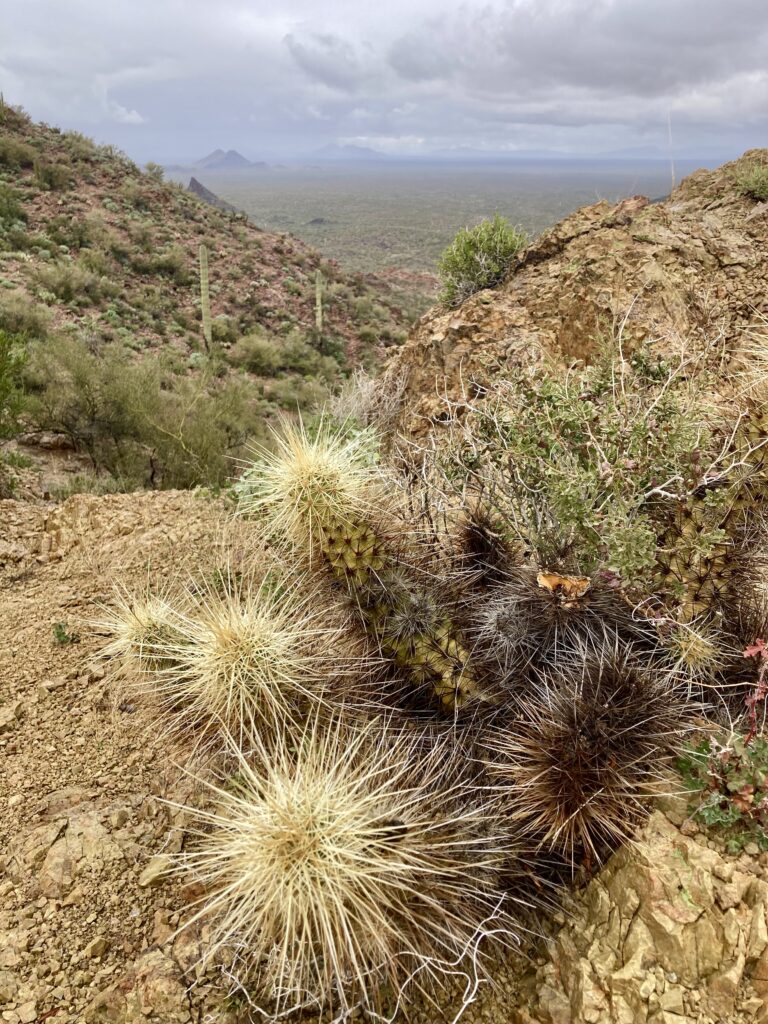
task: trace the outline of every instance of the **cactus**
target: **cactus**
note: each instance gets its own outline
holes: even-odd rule
[[[512,845],[506,822],[494,814],[447,733],[438,743],[419,731],[392,730],[378,718],[352,729],[337,717],[324,727],[314,715],[301,730],[284,731],[268,746],[257,737],[249,756],[237,755],[236,785],[210,787],[216,804],[211,810],[185,809],[197,825],[198,844],[181,855],[181,869],[202,884],[204,895],[192,920],[204,920],[209,941],[207,956],[227,962],[227,976],[272,1006],[274,1020],[305,1003],[339,1010],[335,1020],[346,1020],[352,1008],[380,1010],[382,985],[399,1000],[441,984],[460,971],[476,972],[478,939],[485,933],[515,942],[515,922],[500,882]]]
[[[200,294],[201,302],[202,328],[206,352],[210,355],[212,348],[212,323],[210,301],[208,259],[207,245],[200,243],[199,250]]]
[[[275,528],[305,552],[310,565],[321,565],[346,587],[366,627],[386,656],[394,661],[418,689],[427,685],[445,708],[459,707],[480,697],[479,685],[469,664],[469,655],[449,614],[440,608],[415,568],[406,564],[399,549],[397,529],[387,528],[374,464],[375,439],[369,431],[350,437],[324,423],[311,439],[301,423],[287,426],[276,442],[276,452],[265,452],[247,474],[241,501],[242,512],[265,512]]]
[[[324,282],[321,269],[317,268],[315,278],[315,327],[318,344],[322,343],[322,338],[324,322],[323,295],[324,287]]]

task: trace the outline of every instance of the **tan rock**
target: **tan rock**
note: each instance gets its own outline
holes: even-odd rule
[[[185,1024],[191,1017],[188,995],[180,973],[175,963],[159,951],[155,950],[144,955],[113,984],[98,994],[86,1008],[83,1015],[86,1024],[151,1024]]]
[[[151,888],[160,885],[164,877],[172,867],[173,861],[171,857],[164,854],[153,856],[141,873],[138,880],[138,884],[143,888]]]

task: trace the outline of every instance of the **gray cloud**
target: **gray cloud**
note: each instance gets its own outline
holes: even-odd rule
[[[313,33],[303,39],[293,34],[285,36],[285,42],[296,63],[311,79],[343,92],[355,92],[364,81],[366,74],[353,46],[348,41],[329,33]]]
[[[329,141],[348,141],[392,151],[421,153],[465,147],[487,150],[567,152],[583,155],[629,149],[663,153],[670,116],[677,150],[694,156],[727,155],[768,142],[768,3],[764,0],[564,0],[471,0],[452,7],[441,0],[393,0],[375,7],[347,0],[285,0],[221,0],[215,8],[205,0],[142,0],[108,5],[101,0],[5,0],[0,50],[0,87],[9,101],[23,104],[33,116],[117,143],[139,159],[184,159],[218,146],[239,148],[251,156],[305,153]]]

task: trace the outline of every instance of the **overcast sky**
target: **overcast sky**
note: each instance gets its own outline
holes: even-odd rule
[[[492,151],[536,151],[588,156],[630,150],[666,155],[669,117],[676,156],[727,157],[753,146],[768,145],[768,0],[472,0],[456,5],[447,0],[63,0],[3,0],[0,33],[0,88],[9,102],[21,104],[33,117],[115,143],[137,160],[173,161],[198,157],[215,147],[236,148],[250,158],[306,154],[331,141],[367,146],[393,153],[428,153],[462,147]]]

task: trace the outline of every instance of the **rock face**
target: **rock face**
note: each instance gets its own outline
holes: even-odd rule
[[[462,395],[462,382],[499,378],[510,364],[528,364],[549,354],[565,362],[589,358],[597,336],[615,330],[621,323],[626,344],[652,340],[662,345],[680,336],[697,345],[707,339],[718,340],[726,350],[736,347],[746,326],[768,315],[768,203],[757,203],[741,194],[735,179],[740,168],[768,157],[768,150],[754,150],[715,171],[696,171],[663,202],[653,204],[643,197],[633,197],[613,206],[605,201],[579,210],[543,235],[524,251],[506,281],[497,289],[479,292],[454,311],[435,309],[425,316],[395,360],[393,368],[407,376],[403,427],[410,433],[421,434],[446,414],[440,391],[455,401]]]
[[[758,865],[746,856],[736,861],[683,834],[657,811],[636,844],[617,853],[576,904],[573,918],[550,943],[550,961],[539,972],[538,1004],[533,1018],[547,1024],[569,1024],[575,1020],[603,1024],[692,1024],[696,1022],[744,1020],[768,1021],[768,928],[768,885]]]

